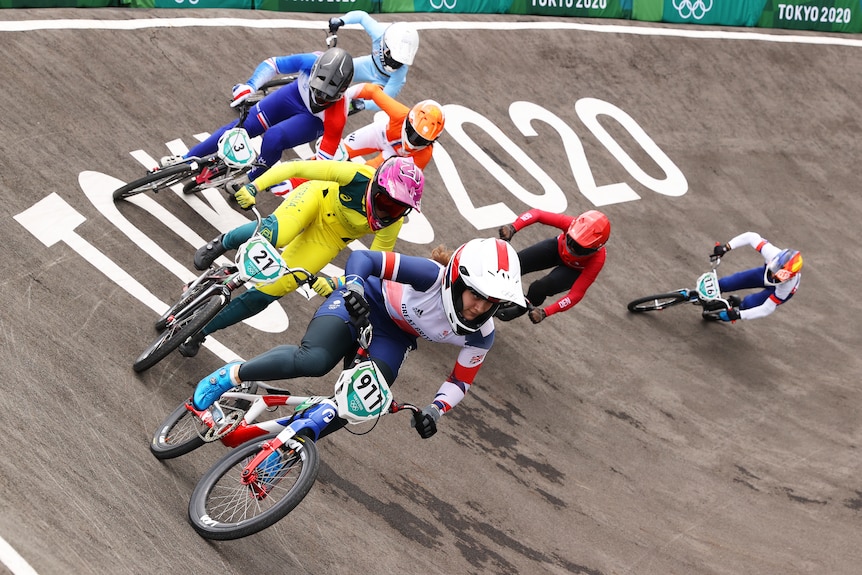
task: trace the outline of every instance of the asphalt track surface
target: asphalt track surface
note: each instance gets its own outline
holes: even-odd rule
[[[857,194],[862,110],[862,48],[839,35],[764,33],[787,42],[752,40],[764,31],[712,29],[742,34],[737,38],[667,35],[626,34],[610,25],[646,32],[664,28],[630,23],[527,18],[550,26],[542,30],[422,30],[422,48],[400,99],[409,103],[428,97],[469,108],[498,127],[564,190],[568,214],[594,207],[574,173],[557,127],[534,121],[535,137],[514,127],[507,111],[512,102],[531,102],[552,113],[578,136],[596,186],[625,182],[640,198],[601,206],[613,222],[608,264],[580,306],[535,326],[524,319],[499,326],[497,343],[469,396],[445,419],[433,440],[421,441],[400,415],[385,419],[367,437],[338,433],[320,444],[323,463],[318,484],[289,517],[257,536],[215,544],[199,538],[185,520],[188,498],[197,479],[227,448],[216,444],[163,464],[150,455],[147,442],[160,421],[223,359],[206,349],[192,361],[173,355],[141,376],[130,365],[150,339],[156,313],[94,265],[93,253],[105,255],[163,301],[174,297],[181,282],[108,221],[83,190],[94,172],[129,182],[143,170],[129,152],[166,153],[165,142],[213,129],[231,117],[225,95],[266,56],[320,48],[322,31],[220,26],[0,31],[4,101],[0,145],[0,232],[5,252],[0,311],[0,414],[0,534],[38,574],[286,573],[723,574],[857,574],[862,563],[862,446],[858,282],[861,202]],[[694,308],[674,309],[649,318],[629,315],[624,304],[637,296],[693,285],[714,242],[750,229],[804,253],[804,279],[795,298],[767,320],[705,325]],[[684,175],[683,195],[657,194],[626,170],[575,110],[575,101],[597,99],[625,111]],[[315,16],[221,11],[107,10],[3,11],[4,20],[214,18],[325,20]],[[438,163],[429,167],[425,209],[436,243],[455,245],[496,228],[474,229],[446,190]],[[451,131],[441,141],[476,206],[503,202],[514,214],[529,208],[475,160]],[[426,403],[451,368],[455,349],[427,344],[411,356],[395,388],[398,398]],[[293,294],[281,302],[294,325],[278,335],[239,325],[218,338],[226,348],[246,358],[281,342],[295,342],[317,303]],[[172,256],[191,268],[192,246],[130,202],[119,211]],[[541,195],[537,180],[481,129],[464,128],[512,180]],[[648,176],[660,182],[668,175],[618,122],[600,114],[599,121]],[[216,231],[177,196],[154,198],[205,239]],[[759,264],[759,255],[742,249],[725,259],[721,274]],[[417,22],[512,22],[511,17],[416,17]],[[332,378],[290,383],[297,392],[327,393]],[[514,238],[519,249],[554,232],[535,225]],[[356,53],[366,50],[364,33],[344,31],[341,44]],[[425,256],[430,245],[403,241],[402,252]],[[27,211],[47,198],[67,211]],[[560,23],[598,27],[552,29]]]

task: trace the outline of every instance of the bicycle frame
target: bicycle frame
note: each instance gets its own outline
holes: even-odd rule
[[[639,298],[628,303],[627,307],[630,312],[637,312],[659,311],[683,303],[691,303],[703,307],[705,316],[714,314],[731,307],[729,300],[723,297],[720,290],[718,277],[716,269],[720,265],[721,257],[714,256],[709,259],[712,264],[712,269],[699,276],[694,289],[680,289]]]

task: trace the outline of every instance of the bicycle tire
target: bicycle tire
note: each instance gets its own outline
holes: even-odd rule
[[[289,452],[277,451],[281,456],[277,462],[263,461],[257,468],[262,475],[273,472],[268,468],[279,466],[275,473],[275,482],[270,485],[264,480],[255,482],[255,488],[267,490],[263,498],[249,486],[241,484],[241,472],[250,460],[258,454],[264,441],[274,438],[278,434],[269,434],[260,438],[244,443],[221,458],[200,480],[195,487],[190,498],[188,513],[189,523],[202,538],[214,540],[229,540],[241,538],[258,532],[269,527],[289,514],[306,496],[316,480],[319,470],[319,455],[314,442],[302,436],[296,436],[286,443]],[[290,479],[294,480],[287,485],[282,485]]]
[[[288,75],[283,77],[275,78],[263,84],[259,90],[262,94],[267,95],[272,91],[286,85],[293,83],[298,77],[298,75]]]
[[[156,431],[153,436],[150,446],[151,453],[158,459],[163,460],[175,458],[191,452],[200,447],[205,443],[198,433],[198,427],[202,424],[195,414],[187,409],[185,401],[177,407],[163,422]]]
[[[194,288],[190,290],[186,289],[181,295],[178,301],[162,314],[162,316],[154,323],[154,327],[157,332],[163,331],[167,326],[168,319],[192,300],[202,293],[214,283],[224,281],[229,276],[231,272],[224,269],[228,266],[223,266],[211,273],[210,277],[205,281],[203,281]],[[219,274],[222,274],[220,278]]]
[[[675,305],[689,301],[688,295],[681,291],[672,292],[647,296],[628,302],[627,307],[630,312],[636,313],[662,310]]]
[[[146,350],[138,357],[133,366],[134,372],[141,372],[151,367],[168,355],[189,337],[197,333],[227,305],[229,297],[223,293],[216,293],[198,306],[186,320],[175,326],[166,328]]]
[[[149,191],[157,193],[181,182],[195,173],[195,169],[190,164],[179,164],[154,171],[139,179],[118,188],[113,193],[113,200],[116,201]]]

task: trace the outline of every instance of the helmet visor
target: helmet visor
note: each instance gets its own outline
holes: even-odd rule
[[[497,298],[489,297],[484,295],[478,291],[472,288],[468,288],[471,293],[475,298],[486,301],[490,302],[491,304],[498,305],[504,301]]]
[[[373,183],[372,198],[372,208],[374,212],[374,216],[384,225],[389,225],[408,214],[412,208],[397,201],[390,197],[386,191],[376,181]]]
[[[586,248],[577,243],[574,239],[567,235],[566,238],[566,245],[567,249],[572,255],[579,256],[586,256],[591,255],[597,252],[599,248]]]
[[[410,122],[405,120],[405,131],[407,140],[410,146],[415,149],[418,148],[423,148],[431,145],[434,141],[422,137],[413,127]]]

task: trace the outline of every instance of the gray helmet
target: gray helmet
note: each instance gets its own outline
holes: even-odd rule
[[[310,96],[314,104],[323,107],[335,102],[340,99],[352,81],[354,73],[354,67],[352,58],[348,52],[340,48],[330,48],[318,57],[311,70],[309,77]]]

